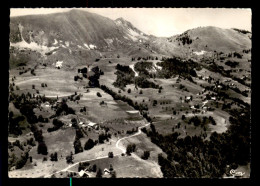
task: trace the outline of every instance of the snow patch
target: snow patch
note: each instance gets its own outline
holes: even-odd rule
[[[41,53],[44,57],[45,53],[47,53],[53,50],[59,48],[57,47],[48,47],[44,45],[40,45],[33,41],[32,41],[29,43],[27,43],[24,39],[22,35],[23,26],[20,24],[18,25],[22,41],[15,43],[10,42],[10,46],[12,46],[18,48],[25,48],[33,50],[31,51],[36,51],[40,53]],[[30,38],[31,40],[31,37]]]
[[[84,42],[84,46],[88,49],[90,49],[88,45],[85,43]]]
[[[60,67],[61,69],[63,61],[57,61],[56,64],[56,68]]]
[[[129,33],[133,36],[140,36],[140,34],[133,30],[129,28],[128,29]]]
[[[46,55],[44,54],[47,53],[58,48],[59,47],[48,47],[43,45],[39,45],[35,42],[28,43],[24,40],[23,40],[20,42],[14,43],[10,42],[10,46],[17,47],[15,48],[20,48],[31,49],[32,51],[36,51],[42,54],[42,55]]]
[[[138,111],[133,110],[135,111],[130,110],[132,111],[127,111],[125,112],[132,114],[136,114],[140,112]]]
[[[78,46],[77,44],[78,48],[82,49],[83,47],[79,45]]]
[[[129,34],[128,35],[133,41],[137,41],[138,39],[136,37]]]
[[[194,53],[194,54],[198,55],[202,55],[207,52],[203,50],[199,52],[196,51],[192,53]]]
[[[113,39],[111,39],[107,38],[109,39],[104,39],[108,45],[112,44],[113,43]]]
[[[91,48],[92,50],[97,48],[95,45],[91,44],[89,46],[90,50]]]

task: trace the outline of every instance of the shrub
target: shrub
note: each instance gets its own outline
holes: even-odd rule
[[[109,158],[113,158],[114,154],[113,156],[113,152],[109,152],[108,155]]]
[[[150,152],[148,151],[144,151],[144,153],[142,157],[141,156],[142,159],[147,160],[149,158],[150,154]]]
[[[48,154],[47,147],[45,143],[46,142],[39,142],[37,150],[38,154],[48,155],[46,154]]]
[[[91,139],[90,139],[85,143],[84,148],[84,150],[88,150],[94,147],[95,144],[93,140]]]
[[[75,155],[76,154],[82,152],[83,152],[83,148],[82,148],[80,140],[76,138],[74,142]]]
[[[98,91],[97,94],[98,97],[102,97],[102,96]]]

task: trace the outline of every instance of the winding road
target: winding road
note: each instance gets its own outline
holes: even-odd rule
[[[50,177],[55,174],[62,172],[69,171],[67,170],[77,165],[81,162],[86,162],[96,160],[107,158],[108,158],[108,155],[105,156],[103,156],[92,159],[89,159],[77,162],[61,170],[48,175],[45,175],[44,178],[46,178]],[[120,139],[116,142],[116,148],[120,149],[122,152],[123,153],[127,152],[125,151],[127,150],[123,147],[120,147],[119,144],[121,141],[126,139],[134,137],[141,134],[141,129],[150,125],[150,123],[145,124],[144,126],[138,127],[138,132],[132,135],[124,137]],[[121,153],[114,155],[115,156],[119,156],[120,154]]]

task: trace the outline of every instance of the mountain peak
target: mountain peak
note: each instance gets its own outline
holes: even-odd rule
[[[118,24],[121,24],[128,27],[133,27],[133,25],[128,21],[121,17],[119,18],[118,18],[114,21]]]

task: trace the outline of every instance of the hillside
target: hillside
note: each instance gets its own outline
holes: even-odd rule
[[[211,52],[215,51],[220,52],[227,52],[238,51],[251,48],[250,34],[244,34],[232,29],[224,29],[213,27],[207,27],[195,28],[178,35],[168,38],[149,36],[136,28],[129,22],[121,18],[114,20],[92,13],[86,11],[76,10],[72,10],[68,12],[45,15],[24,16],[11,18],[10,25],[10,44],[16,48],[29,49],[37,52],[44,56],[47,63],[53,63],[57,61],[64,61],[64,66],[73,66],[77,63],[81,64],[86,62],[85,57],[97,58],[103,55],[107,52],[111,52],[112,55],[123,55],[136,57],[140,56],[173,56],[187,57],[194,52],[206,51]],[[22,58],[29,58],[26,50]],[[30,61],[38,61],[33,57]],[[77,54],[73,57],[68,54]],[[19,61],[19,59],[14,59],[14,61]]]
[[[10,53],[8,133],[8,165],[9,177],[18,178],[37,178],[44,177],[48,178],[89,177],[174,178],[178,177],[193,178],[219,178],[230,176],[250,177],[250,136],[251,74],[251,32],[235,29],[224,29],[210,26],[190,29],[181,34],[170,37],[158,37],[146,34],[123,18],[112,20],[103,16],[79,10],[72,10],[68,12],[44,15],[12,17],[10,21]]]
[[[169,38],[172,42],[177,42],[181,44],[179,45],[189,46],[191,49],[199,51],[202,50],[209,51],[213,51],[215,50],[219,52],[222,51],[222,52],[239,51],[245,49],[250,48],[250,45],[251,41],[247,35],[242,33],[240,33],[232,29],[225,29],[209,26],[207,27],[201,27],[189,30],[180,35]],[[185,39],[189,39],[191,43],[187,42],[185,44]]]

